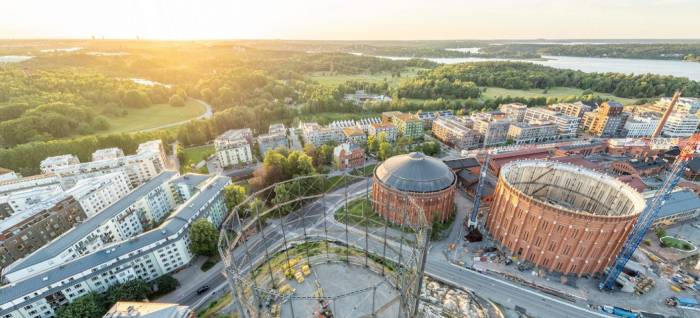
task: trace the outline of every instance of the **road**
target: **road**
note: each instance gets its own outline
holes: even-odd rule
[[[172,123],[149,128],[141,131],[150,131],[167,128],[173,127],[177,126],[182,125],[191,121],[211,118],[213,115],[213,110],[211,105],[202,100],[192,98],[188,98],[195,101],[199,103],[205,107],[205,112],[198,117]]]
[[[433,255],[428,260],[425,273],[435,278],[473,291],[480,296],[491,300],[509,308],[517,306],[525,308],[527,312],[537,317],[565,317],[570,318],[611,317],[602,313],[589,310],[585,304],[568,302],[497,278],[459,267],[450,263],[446,258]],[[287,236],[302,236],[303,224],[316,228],[322,225],[327,229],[328,238],[364,248],[366,242],[370,251],[376,253],[382,250],[383,243],[375,238],[366,241],[363,231],[351,228],[346,236],[343,225],[334,220],[333,213],[344,199],[339,190],[333,195],[328,195],[324,201],[317,200],[294,212],[279,221],[287,224]],[[247,255],[242,248],[235,249],[233,258],[238,262],[249,261],[244,258],[264,255],[266,249],[271,250],[282,244],[283,236],[274,224],[270,224],[262,231],[248,240],[249,253]],[[177,300],[178,303],[190,305],[202,305],[214,292],[221,293],[218,289],[227,289],[223,274],[217,274],[205,279]],[[349,185],[349,193],[354,195],[363,194],[367,187],[363,182]],[[209,284],[213,291],[200,297],[196,293],[196,287]],[[387,242],[392,247],[386,255],[390,258],[395,258],[398,249],[395,242]],[[309,236],[325,232],[320,230],[315,232],[307,230]],[[431,254],[443,252],[437,249],[432,249]]]

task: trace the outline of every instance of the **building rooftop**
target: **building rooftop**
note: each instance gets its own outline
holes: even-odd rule
[[[163,303],[120,301],[115,303],[103,317],[104,318],[132,318],[136,317],[141,318],[188,318],[191,311],[188,306],[182,306],[178,304]]]
[[[6,299],[12,300],[17,299],[41,289],[45,295],[68,287],[60,282],[68,278],[103,264],[107,264],[93,273],[99,274],[121,264],[150,251],[150,246],[158,241],[166,238],[170,240],[175,239],[184,234],[183,228],[197,212],[210,203],[214,198],[230,181],[229,177],[216,176],[201,187],[199,192],[184,203],[175,211],[158,227],[124,241],[109,245],[99,250],[23,280],[0,287],[0,293]],[[90,277],[89,274],[71,281],[70,285],[80,282]],[[0,316],[15,309],[13,307],[0,311]],[[23,302],[14,306],[24,306]],[[122,258],[126,255],[130,256],[126,258]]]
[[[669,216],[700,207],[700,196],[691,190],[689,189],[682,189],[671,193],[669,197],[662,206],[656,217],[661,218]],[[644,194],[647,200],[647,204],[651,202],[652,196],[656,193],[651,191]]]
[[[399,191],[418,192],[436,192],[450,187],[455,181],[455,175],[445,163],[438,159],[423,154],[419,152],[413,152],[409,154],[394,156],[381,163],[375,170],[375,177],[384,184]]]
[[[348,128],[343,128],[343,133],[348,137],[365,136],[364,132],[360,129],[355,127],[346,127]]]
[[[174,171],[163,171],[162,173],[147,182],[136,188],[115,203],[107,207],[92,217],[68,231],[44,246],[24,258],[19,260],[8,267],[8,272],[12,272],[23,269],[48,260],[56,256],[61,252],[69,248],[81,239],[85,237],[99,226],[123,211],[150,192],[163,184],[178,174]]]
[[[476,158],[461,158],[457,159],[443,160],[443,161],[450,169],[455,170],[457,170],[464,169],[481,166]]]

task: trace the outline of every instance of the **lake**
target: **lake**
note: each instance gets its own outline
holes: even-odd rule
[[[560,56],[543,56],[543,59],[537,60],[529,60],[498,58],[484,58],[476,57],[454,58],[425,58],[428,60],[443,64],[450,64],[472,62],[497,61],[512,61],[529,62],[562,69],[570,69],[579,70],[585,72],[610,72],[642,74],[649,73],[663,75],[669,75],[688,78],[692,80],[700,81],[700,62],[688,62],[676,60],[625,59],[617,58],[603,58]],[[397,60],[408,60],[408,57],[395,57],[381,56],[379,57]],[[463,49],[451,49],[458,51],[465,51],[473,52],[474,48],[467,48]]]
[[[6,55],[4,56],[0,56],[0,63],[17,63],[22,62],[28,60],[32,58],[32,56],[28,56],[10,55]]]

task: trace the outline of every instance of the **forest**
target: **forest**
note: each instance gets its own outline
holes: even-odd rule
[[[679,43],[645,44],[625,43],[627,44],[583,44],[569,45],[547,44],[511,44],[484,46],[479,52],[488,55],[530,58],[542,57],[542,55],[565,56],[594,57],[621,58],[649,59],[666,60],[683,60],[695,62],[700,61],[700,43]]]
[[[545,89],[555,87],[570,87],[599,92],[613,94],[620,97],[639,98],[645,98],[663,96],[671,96],[677,89],[683,89],[685,96],[700,96],[700,83],[683,78],[670,76],[663,76],[650,74],[632,75],[617,73],[587,73],[580,71],[560,69],[523,62],[481,62],[479,63],[470,63],[446,65],[418,75],[414,80],[433,81],[440,84],[444,80],[454,83],[472,82],[480,86],[491,86],[512,89],[530,89],[534,88]]]

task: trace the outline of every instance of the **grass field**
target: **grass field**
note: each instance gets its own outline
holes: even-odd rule
[[[389,83],[390,87],[397,87],[401,79],[415,76],[420,71],[426,69],[416,68],[407,68],[402,71],[400,77],[392,77],[390,72],[382,72],[374,74],[329,74],[326,72],[317,72],[310,77],[321,84],[331,86],[337,86],[351,80],[379,83],[383,82],[385,80]]]
[[[527,98],[536,97],[556,97],[561,98],[573,96],[581,96],[584,90],[575,88],[561,87],[550,88],[546,93],[541,89],[520,90],[514,89],[508,89],[496,87],[487,87],[486,91],[482,93],[482,98],[488,99],[490,98],[510,96],[513,97],[523,97]],[[626,105],[629,104],[633,104],[636,100],[634,99],[622,98],[614,96],[610,94],[602,93],[594,93],[602,98],[606,98],[620,102]]]
[[[202,146],[192,147],[183,149],[185,158],[184,162],[180,163],[181,168],[181,172],[186,172],[191,170],[191,166],[196,164],[201,161],[204,160],[215,152],[214,145],[204,145]],[[202,172],[207,172],[205,171],[199,171]],[[206,169],[206,166],[203,168]]]
[[[197,117],[203,114],[206,110],[205,106],[196,101],[188,100],[184,107],[174,107],[167,104],[158,104],[142,109],[129,109],[127,115],[123,117],[107,117],[111,128],[101,133],[117,133],[137,131],[174,123]]]
[[[660,239],[661,242],[663,247],[670,247],[686,251],[690,251],[694,249],[693,245],[690,243],[686,241],[674,238],[674,237],[669,236],[665,236]]]

